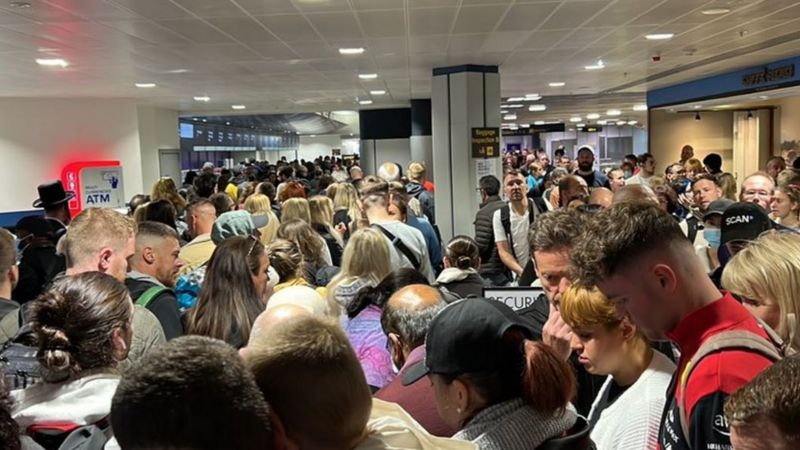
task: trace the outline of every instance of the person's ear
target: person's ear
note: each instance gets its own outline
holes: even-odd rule
[[[473,400],[469,387],[465,382],[459,379],[455,379],[451,384],[450,389],[451,387],[456,403],[456,411],[460,416],[465,415],[470,407]]]
[[[638,329],[636,325],[631,321],[630,317],[626,315],[623,318],[620,324],[620,330],[622,334],[623,339],[627,341],[634,337],[637,333]]]
[[[300,450],[300,445],[289,438],[287,434],[286,429],[282,422],[275,412],[271,407],[269,413],[271,427],[273,434],[273,448],[276,450]]]
[[[445,255],[442,259],[443,266],[446,268],[449,268],[450,266],[449,262],[446,256]]]
[[[399,336],[395,333],[390,332],[387,335],[390,347],[390,354],[394,363],[398,367],[396,368],[401,368],[405,362],[405,359],[403,353],[403,344]]]
[[[152,264],[155,262],[156,256],[155,258],[155,253],[152,247],[144,247],[142,250],[142,257],[144,261],[148,264]]]
[[[12,287],[12,289],[16,286],[19,279],[19,269],[18,265],[14,264],[9,269],[8,274],[7,272],[7,277]]]
[[[114,358],[118,361],[122,361],[127,358],[129,350],[129,343],[127,339],[127,333],[120,327],[115,327],[112,331],[112,336],[113,354]]]
[[[651,273],[655,278],[659,288],[664,290],[669,293],[675,292],[677,288],[677,277],[675,271],[669,266],[665,264],[657,264],[651,269]]]
[[[98,258],[98,268],[100,272],[106,273],[111,265],[111,260],[114,254],[114,250],[108,247],[105,247],[100,250]]]

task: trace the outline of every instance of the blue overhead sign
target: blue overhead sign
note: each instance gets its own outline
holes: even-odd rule
[[[770,63],[692,81],[677,85],[654,90],[647,93],[647,105],[652,108],[738,95],[786,87],[800,84],[800,56]]]

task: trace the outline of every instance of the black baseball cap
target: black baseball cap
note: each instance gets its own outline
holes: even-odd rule
[[[503,337],[508,330],[514,328],[519,329],[529,339],[533,339],[534,331],[530,326],[523,322],[522,318],[506,305],[498,301],[484,298],[467,298],[450,304],[437,314],[430,324],[426,339],[426,355],[425,359],[410,367],[403,376],[403,385],[410,385],[426,375],[433,373],[438,374],[455,375],[496,370],[503,365]]]
[[[721,198],[710,203],[706,211],[703,216],[703,220],[708,220],[708,218],[714,215],[723,215],[727,208],[736,203],[732,200],[725,198]]]
[[[738,202],[728,207],[722,215],[721,234],[721,244],[724,245],[730,242],[739,241],[752,241],[756,239],[763,233],[773,228],[773,224],[765,210],[759,205],[755,203]]]

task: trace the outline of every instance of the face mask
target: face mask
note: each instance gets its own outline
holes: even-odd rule
[[[704,231],[704,236],[710,247],[715,249],[720,247],[721,243],[721,229],[707,228]]]

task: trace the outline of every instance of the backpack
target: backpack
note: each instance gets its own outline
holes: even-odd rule
[[[687,364],[680,377],[680,394],[677,400],[678,404],[680,424],[683,435],[686,439],[686,443],[691,450],[692,444],[688,438],[689,432],[685,393],[689,378],[692,372],[704,357],[724,350],[737,349],[750,350],[761,354],[774,362],[781,360],[787,353],[788,346],[770,327],[763,323],[760,319],[756,319],[767,334],[769,339],[764,338],[754,333],[740,330],[732,331],[724,331],[713,336],[701,344],[699,348]]]
[[[508,244],[510,250],[515,259],[517,257],[514,250],[513,237],[511,232],[510,219],[510,205],[507,203],[500,208],[500,215],[501,221]],[[540,212],[534,203],[535,202],[528,200],[528,221],[529,225],[533,223],[536,217]]]
[[[147,308],[150,303],[157,297],[164,292],[171,290],[163,286],[158,285],[154,285],[146,290],[139,296],[135,302],[135,304],[144,308]]]
[[[111,435],[110,424],[108,416],[95,423],[65,430],[61,424],[47,425],[34,425],[28,428],[26,436],[30,438],[21,448],[35,450],[53,449],[64,450],[103,450]]]
[[[693,216],[686,219],[688,231],[687,229],[687,236],[690,242],[694,244],[698,231],[699,227],[699,223],[698,219]]]
[[[6,389],[10,390],[23,389],[33,385],[41,380],[41,369],[37,358],[38,348],[36,337],[31,325],[25,321],[24,307],[19,309],[19,329],[13,338],[6,342],[0,349],[0,365],[4,378]]]
[[[376,228],[384,234],[392,243],[394,247],[403,254],[407,260],[411,263],[414,268],[420,268],[420,262],[417,258],[415,254],[408,248],[402,240],[383,227],[377,224],[374,224],[370,227]]]
[[[183,312],[193,307],[196,303],[198,295],[204,279],[207,267],[207,262],[184,275],[181,275],[175,285],[175,293],[178,305],[180,311]]]

